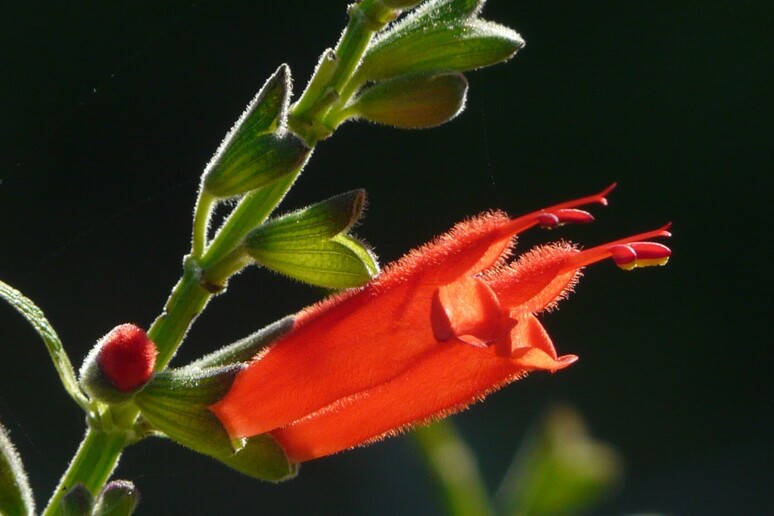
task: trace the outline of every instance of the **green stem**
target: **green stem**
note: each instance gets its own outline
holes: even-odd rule
[[[216,200],[213,196],[204,191],[203,186],[199,192],[194,213],[193,229],[192,234],[192,248],[191,255],[196,258],[201,257],[205,249],[209,222],[213,207]]]
[[[80,483],[93,495],[97,494],[102,488],[114,470],[125,446],[127,437],[124,432],[111,433],[89,428],[78,450],[48,504],[43,516],[59,515],[59,505],[64,495],[74,486]]]
[[[269,215],[279,203],[292,185],[303,167],[303,163],[297,171],[279,179],[264,187],[247,194],[239,203],[219,230],[203,255],[200,262],[201,268],[208,269],[237,247],[242,241],[249,231],[261,224]]]
[[[156,370],[163,370],[171,360],[194,320],[199,315],[215,292],[208,291],[202,281],[201,270],[197,262],[189,257],[186,262],[184,275],[173,289],[162,314],[154,321],[148,332],[148,337],[157,345],[158,353],[156,361]]]
[[[322,122],[330,106],[338,100],[340,92],[344,90],[361,60],[374,34],[398,15],[399,11],[385,7],[380,0],[363,0],[351,6],[349,22],[335,48],[333,58],[327,51],[303,95],[294,105],[290,113],[290,127],[310,145],[331,132],[331,128],[326,128]]]
[[[135,407],[130,405],[125,407],[110,407],[100,416],[101,420],[115,423],[115,427],[111,432],[95,428],[89,428],[78,450],[56,489],[43,516],[58,514],[58,506],[62,498],[71,487],[81,482],[93,495],[100,491],[114,470],[125,447],[132,443],[131,438],[133,425],[139,413]],[[166,305],[164,313],[155,321],[148,332],[149,336],[157,345],[159,352],[156,365],[158,370],[163,369],[170,361],[194,319],[201,311],[212,296],[200,283],[200,270],[195,261],[189,258],[183,276],[174,288]]]

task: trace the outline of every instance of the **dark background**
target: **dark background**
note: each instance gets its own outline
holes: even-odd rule
[[[596,224],[528,236],[527,242],[560,236],[590,245],[674,221],[673,258],[668,267],[624,273],[607,263],[591,268],[572,298],[544,320],[560,352],[580,354],[581,362],[556,376],[536,375],[504,390],[454,419],[477,453],[490,488],[495,487],[528,426],[550,402],[571,402],[584,413],[595,435],[617,445],[627,460],[627,483],[598,513],[657,511],[672,514],[757,514],[771,508],[771,402],[769,390],[770,318],[770,94],[765,73],[772,63],[766,2],[525,2],[490,0],[483,16],[519,30],[528,44],[510,63],[468,74],[471,86],[466,113],[442,128],[419,132],[350,123],[321,145],[282,208],[291,209],[358,186],[368,189],[371,207],[357,233],[373,245],[385,263],[458,221],[490,207],[516,214],[597,190],[614,180],[621,183],[608,208],[595,210]],[[98,337],[125,320],[147,325],[155,318],[179,272],[189,242],[190,218],[199,172],[246,103],[282,61],[290,64],[300,93],[321,50],[334,44],[345,23],[345,2],[262,1],[258,2],[4,2],[0,7],[0,277],[38,302],[57,329],[76,367]],[[305,464],[298,479],[278,486],[253,481],[168,442],[149,439],[126,454],[116,475],[134,480],[144,495],[141,513],[302,513],[437,514],[441,510],[409,437]],[[0,309],[0,415],[26,462],[41,509],[81,437],[84,419],[61,390],[41,343],[23,320],[7,307]],[[320,292],[253,269],[233,281],[227,296],[215,300],[193,329],[178,364],[246,334],[317,299]]]

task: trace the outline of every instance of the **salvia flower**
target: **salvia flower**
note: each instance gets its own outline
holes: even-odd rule
[[[533,226],[552,228],[567,223],[586,223],[594,218],[578,207],[594,203],[604,204],[612,186],[602,192],[512,219],[500,212],[488,213],[457,224],[450,232],[415,250],[386,268],[383,274],[361,289],[345,292],[306,309],[297,316],[292,330],[260,354],[239,374],[225,397],[210,407],[234,439],[270,432],[291,460],[299,463],[373,441],[420,423],[457,412],[499,388],[537,370],[556,371],[576,362],[576,355],[558,356],[548,334],[534,315],[552,308],[571,291],[583,266],[608,258],[624,269],[666,263],[671,250],[647,239],[669,235],[666,227],[584,250],[562,241],[537,247],[509,262],[514,236]]]

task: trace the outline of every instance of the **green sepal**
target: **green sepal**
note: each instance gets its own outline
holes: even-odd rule
[[[361,259],[367,252],[354,252],[350,246],[332,239],[311,241],[307,240],[295,242],[291,245],[269,249],[253,248],[247,252],[260,264],[292,278],[312,285],[334,289],[342,289],[362,286],[372,278],[372,268]]]
[[[466,20],[477,15],[482,9],[485,0],[431,0],[424,3],[409,14],[380,32],[370,45],[365,55],[384,47],[401,44],[401,41],[414,34],[424,32],[433,28],[454,26],[463,24]],[[408,3],[397,0],[393,3]]]
[[[128,392],[120,391],[104,373],[99,366],[96,359],[97,354],[99,350],[97,345],[87,356],[79,371],[79,383],[83,391],[87,393],[90,398],[94,400],[98,400],[110,404],[116,404],[125,402],[131,399],[136,390]]]
[[[132,482],[124,480],[114,480],[105,485],[98,496],[93,509],[92,516],[129,516],[133,514],[140,500],[140,493]]]
[[[428,26],[421,30],[411,31],[398,39],[388,38],[380,39],[369,48],[358,72],[359,81],[382,80],[415,73],[439,71],[453,71],[462,72],[492,65],[510,59],[524,44],[523,39],[514,31],[502,25],[473,18],[461,24],[445,24],[441,23]]]
[[[94,500],[92,495],[83,484],[78,483],[69,489],[62,498],[59,504],[59,516],[88,516],[92,515],[92,509]]]
[[[440,73],[411,75],[376,83],[364,90],[358,98],[344,111],[369,121],[406,129],[428,128],[440,125],[449,121],[458,115],[464,108],[468,84],[462,73]]]
[[[362,243],[350,237],[340,234],[327,239],[302,237],[298,238],[265,237],[251,234],[246,240],[245,244],[248,254],[259,264],[292,278],[312,285],[334,289],[342,289],[362,286],[378,273],[378,267],[372,255]],[[255,231],[260,232],[262,227]]]
[[[258,136],[282,130],[286,122],[290,95],[292,87],[289,67],[283,63],[278,69],[266,82],[260,90],[250,102],[242,114],[221,143],[205,169],[203,178],[210,178],[210,182],[228,173],[235,174],[235,164],[245,161],[246,156],[250,156],[254,141]]]
[[[0,514],[7,516],[22,516],[34,514],[34,501],[31,489],[21,460],[13,445],[5,428],[0,423]]]
[[[309,240],[324,240],[346,231],[360,218],[365,202],[365,190],[354,190],[333,197],[305,208],[272,219],[250,233],[246,239],[246,247],[265,248],[282,247],[297,242]]]
[[[365,197],[364,190],[355,190],[326,200],[301,210],[271,220],[252,231],[246,238],[244,243],[247,253],[259,264],[300,281],[325,288],[340,289],[362,286],[379,271],[374,258],[363,244],[343,235],[361,215]]]
[[[212,167],[208,167],[203,176],[202,183],[204,191],[217,198],[227,198],[240,195],[267,185],[282,177],[293,173],[305,162],[310,150],[298,137],[286,130],[276,133],[262,134],[251,138],[241,146],[223,155]]]
[[[222,398],[230,387],[242,365],[233,365],[199,370],[189,367],[178,370],[168,370],[157,374],[154,379],[133,399],[141,411],[142,418],[154,428],[180,444],[214,458],[251,477],[271,481],[282,481],[295,475],[297,467],[291,464],[278,444],[268,435],[264,435],[233,441],[217,418],[207,407]]]
[[[340,234],[332,238],[332,240],[346,247],[360,259],[367,270],[371,278],[372,278],[379,274],[380,270],[376,257],[367,245],[350,235]]]
[[[201,369],[248,362],[260,351],[291,330],[296,316],[290,315],[263,328],[248,336],[203,357],[189,364],[186,368]]]

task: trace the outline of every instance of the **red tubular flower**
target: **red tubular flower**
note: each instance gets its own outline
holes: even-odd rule
[[[507,260],[515,235],[533,226],[554,227],[567,223],[592,222],[593,216],[577,207],[594,203],[604,204],[613,185],[602,192],[513,219],[500,212],[485,214],[456,225],[451,231],[388,266],[380,277],[359,290],[345,292],[301,311],[292,331],[259,355],[241,372],[224,398],[210,407],[234,439],[270,432],[294,462],[306,461],[379,439],[413,425],[459,411],[493,391],[536,370],[557,371],[577,361],[576,355],[557,356],[554,346],[535,314],[551,309],[572,290],[582,267],[609,257],[623,269],[665,263],[671,253],[667,247],[645,240],[669,234],[666,227],[582,251],[564,241],[534,248],[509,264]]]

